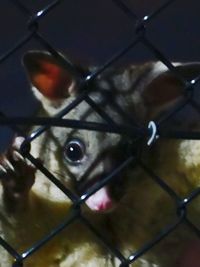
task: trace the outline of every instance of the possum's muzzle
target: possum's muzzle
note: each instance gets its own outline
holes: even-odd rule
[[[93,193],[90,197],[86,199],[85,203],[89,208],[90,210],[98,212],[106,212],[111,210],[115,207],[116,203],[116,201],[112,193],[111,186],[110,184],[101,186],[101,180],[102,182],[106,176],[107,178],[107,175],[105,174],[98,174],[87,182],[81,190],[81,192],[86,192],[86,194],[88,193],[94,188],[99,186],[99,189]]]
[[[101,159],[101,163],[104,167],[104,172],[96,174],[89,179],[88,181],[81,185],[81,188],[80,192],[84,194],[88,192],[95,187],[100,188],[88,198],[86,199],[85,203],[92,211],[101,212],[108,212],[112,210],[116,207],[117,203],[122,197],[124,195],[128,177],[127,172],[127,168],[122,169],[119,173],[117,172],[113,175],[117,167],[119,167],[122,162],[127,158],[128,154],[122,152],[126,151],[121,149],[121,146],[116,146],[118,147],[112,148],[103,153]],[[104,184],[105,180],[109,180],[109,182]]]
[[[92,211],[95,211],[104,212],[112,210],[115,206],[115,201],[110,193],[109,186],[104,186],[101,188],[95,193],[87,199],[85,203]]]

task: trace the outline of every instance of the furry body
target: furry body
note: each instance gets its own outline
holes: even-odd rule
[[[159,187],[145,172],[142,168],[130,164],[120,175],[124,182],[118,186],[114,184],[113,197],[117,206],[109,212],[105,213],[89,210],[95,208],[94,203],[96,201],[93,197],[90,204],[82,206],[83,215],[105,236],[107,240],[127,257],[153,239],[167,225],[176,219],[176,212],[173,201],[164,190]],[[74,179],[80,184],[85,173],[87,173],[86,180],[93,181],[93,179],[112,170],[112,156],[117,162],[123,160],[124,148],[118,148],[123,136],[107,133],[52,127],[32,143],[31,153],[36,158],[40,158],[47,169],[58,178],[68,188],[76,194]],[[154,90],[157,86],[157,82],[166,84],[165,77],[163,81],[158,80],[167,70],[161,63],[150,63],[142,66],[131,66],[123,70],[110,70],[97,79],[95,83],[97,90],[91,94],[91,98],[103,107],[106,112],[118,123],[122,123],[123,119],[118,114],[107,99],[111,87],[115,93],[111,95],[112,100],[133,118],[144,125],[171,105],[180,97],[176,93],[168,94],[164,100],[154,99]],[[36,179],[26,197],[23,207],[12,212],[7,211],[5,200],[5,188],[9,186],[4,184],[1,190],[2,202],[2,235],[20,254],[46,235],[56,226],[64,220],[72,204],[70,200],[39,171],[33,171]],[[93,267],[97,266],[116,267],[120,265],[120,261],[111,254],[81,222],[76,221],[49,242],[41,249],[26,260],[24,267],[75,267],[82,266]],[[151,168],[181,197],[185,197],[195,188],[199,185],[199,141],[158,140],[152,148],[146,150],[143,157],[145,164]],[[174,267],[180,259],[187,243],[196,239],[195,235],[182,226],[153,249],[135,261],[133,267]],[[44,116],[52,116],[75,99],[73,93],[68,97],[55,97],[55,92],[39,91],[33,88],[41,104],[39,115]],[[85,152],[80,164],[69,164],[63,157],[63,149],[66,145],[66,141],[72,138],[84,140]],[[91,110],[88,104],[82,102],[65,117],[69,118],[88,121],[102,122],[100,116]],[[7,267],[11,266],[11,260],[1,248],[2,253],[0,266]],[[199,208],[198,198],[190,210],[198,225]],[[34,83],[38,74],[32,66],[28,66],[28,72],[31,72],[30,79],[34,85],[40,85],[40,80]],[[68,81],[69,92],[75,91],[76,85]],[[117,199],[118,190],[122,197]],[[179,83],[175,82],[175,88],[179,87]],[[98,93],[103,90],[106,96]],[[172,79],[173,85],[169,84],[170,88],[174,86],[174,80]],[[194,127],[198,127],[195,120]]]

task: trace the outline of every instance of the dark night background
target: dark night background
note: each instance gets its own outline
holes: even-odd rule
[[[39,21],[39,31],[48,41],[54,48],[65,53],[72,61],[83,65],[88,64],[99,65],[105,62],[125,46],[128,42],[134,38],[134,21],[127,17],[119,7],[114,4],[112,0],[67,0],[58,5]],[[44,49],[38,41],[32,38],[12,55],[4,59],[5,53],[14,47],[28,32],[27,27],[30,16],[13,3],[16,1],[1,0],[0,7],[0,34],[1,38],[0,47],[0,79],[1,83],[0,92],[0,111],[8,115],[23,116],[28,116],[34,113],[35,107],[35,102],[32,95],[21,63],[21,59],[24,53],[29,50]],[[147,27],[147,35],[151,42],[171,60],[176,61],[200,61],[199,49],[200,49],[200,0],[177,0],[172,3],[165,9],[155,17]],[[159,0],[124,0],[124,3],[140,18],[150,14],[167,1]],[[145,48],[142,44],[138,44],[124,57],[116,64],[136,63],[151,60],[156,60],[152,53]],[[44,0],[21,0],[21,2],[34,14],[53,1]],[[6,147],[12,133],[4,127],[0,127],[0,149]]]

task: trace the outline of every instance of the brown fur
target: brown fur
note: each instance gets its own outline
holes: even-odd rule
[[[165,191],[156,184],[141,167],[134,168],[132,163],[119,174],[120,187],[115,181],[110,184],[110,190],[116,203],[116,208],[107,213],[93,212],[84,204],[82,208],[83,214],[108,242],[121,251],[125,258],[129,256],[160,233],[164,227],[176,219],[176,211],[172,200]],[[10,189],[10,183],[2,183],[2,235],[21,253],[47,234],[66,218],[72,204],[70,200],[38,170],[29,165],[17,155],[16,160],[11,157],[11,161],[20,177],[30,180],[30,176],[35,176],[35,182],[21,182],[27,190],[21,190],[17,196]],[[61,181],[69,189],[77,195],[74,179],[80,182],[86,172],[86,181],[91,181],[96,177],[111,171],[119,162],[125,158],[125,147],[121,146],[121,140],[126,137],[115,134],[52,127],[32,143],[31,153],[36,158],[40,158],[45,167]],[[95,85],[98,89],[106,91],[113,90],[112,99],[131,117],[145,126],[153,118],[158,117],[180,100],[183,89],[183,83],[168,71],[165,66],[160,63],[149,63],[141,66],[133,66],[120,70],[108,70],[96,80]],[[119,266],[120,261],[102,245],[94,234],[87,229],[79,220],[73,223],[25,261],[25,267],[75,267],[82,266],[93,267],[97,266],[112,267]],[[142,160],[174,190],[181,198],[187,196],[193,189],[199,185],[199,141],[158,140],[152,148],[147,148],[144,144],[145,150]],[[26,56],[24,61],[33,87],[38,86],[33,89],[42,106],[39,112],[41,116],[52,116],[75,99],[79,92],[76,83],[69,75],[63,66],[47,53],[33,52]],[[182,226],[171,234],[158,245],[147,253],[141,256],[132,266],[137,267],[173,267],[180,258],[188,241],[197,238],[190,231]],[[87,153],[80,164],[73,165],[66,162],[63,158],[63,149],[69,136],[83,139]],[[102,122],[101,118],[83,101],[65,117],[67,118],[98,122]],[[105,111],[118,123],[122,123],[123,119],[112,108],[109,103],[98,91],[91,94],[92,99],[103,105]],[[193,64],[178,68],[188,80],[194,78],[199,74],[199,64]],[[3,158],[1,164],[4,173],[16,182],[16,176],[12,171]],[[12,263],[10,259],[1,248],[2,253],[0,266],[7,267]],[[199,219],[198,200],[196,205],[191,205],[191,211],[197,223]],[[9,206],[14,207],[17,202],[24,203],[17,208],[9,210]],[[18,145],[11,149],[11,153],[17,153]],[[52,71],[46,63],[55,66]],[[22,162],[20,168],[16,166],[16,162]],[[194,125],[198,127],[195,120]]]

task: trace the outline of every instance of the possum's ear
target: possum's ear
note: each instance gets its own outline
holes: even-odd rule
[[[68,97],[71,93],[72,94],[75,88],[75,82],[73,79],[71,74],[61,62],[50,54],[45,52],[35,51],[31,51],[24,55],[23,62],[25,67],[29,78],[33,86],[39,90],[41,94],[49,99],[54,100]]]
[[[169,71],[165,71],[160,74],[149,83],[145,89],[143,93],[143,97],[145,106],[149,113],[148,115],[151,117],[157,115],[161,111],[163,111],[168,108],[182,98],[185,90],[183,79],[184,80],[190,81],[200,75],[200,63],[194,63],[190,64],[180,65],[175,68],[177,72],[183,80],[173,73]]]

